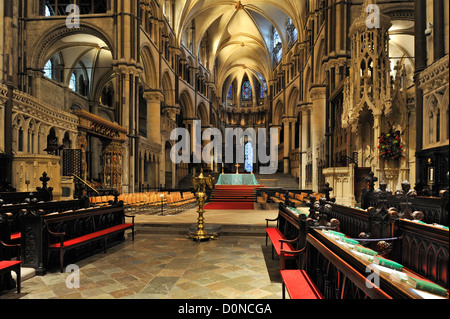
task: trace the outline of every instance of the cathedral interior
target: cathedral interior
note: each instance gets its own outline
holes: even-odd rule
[[[407,181],[419,196],[439,197],[449,186],[449,0],[346,1],[332,0],[232,0],[3,0],[0,8],[0,193],[29,192],[41,187],[44,171],[55,201],[77,199],[84,190],[114,190],[119,194],[192,190],[192,178],[202,172],[217,178],[222,174],[253,174],[262,185],[320,194],[329,185],[337,204],[362,208],[361,197],[370,173],[377,177],[373,187],[378,188],[382,183],[394,193]],[[170,157],[177,140],[170,134],[177,128],[185,128],[192,138],[196,133],[195,124],[201,122],[201,131],[216,128],[225,136],[226,129],[253,129],[276,137],[276,172],[270,175],[259,174],[262,164],[251,142],[244,137],[245,151],[244,162],[236,157],[228,163],[213,154],[209,161],[193,162],[193,139],[189,159],[176,163]],[[268,145],[256,145],[268,152]]]

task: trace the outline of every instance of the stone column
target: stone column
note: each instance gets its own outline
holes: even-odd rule
[[[311,140],[317,143],[325,138],[325,134],[326,132],[325,128],[326,120],[325,113],[326,115],[326,86],[313,86],[310,90],[310,94],[312,102],[311,131]],[[312,149],[312,156],[313,160],[312,167],[312,188],[315,192],[319,192],[318,185],[318,173],[317,160],[318,156],[317,149],[317,145],[311,145]]]
[[[163,94],[159,91],[146,91],[143,96],[147,103],[147,112],[148,116],[147,125],[147,136],[149,140],[158,144],[161,144],[161,102],[164,98]]]
[[[298,117],[299,125],[299,133],[298,131],[299,137],[299,165],[298,169],[299,183],[299,189],[302,189],[302,181],[304,177],[302,170],[302,166],[303,160],[302,161],[303,151],[303,136],[302,132],[303,120],[303,113],[302,115]],[[301,113],[301,109],[299,104],[297,107]]]
[[[282,120],[284,127],[284,151],[283,155],[284,169],[284,173],[286,174],[290,173],[290,163],[289,158],[292,147],[293,141],[291,137],[293,137],[291,130],[292,125],[291,125],[295,120],[295,118],[290,117],[286,117]]]
[[[437,61],[445,55],[445,31],[444,4],[444,0],[433,0],[433,47],[434,61]]]
[[[145,178],[145,174],[144,174],[146,162],[145,159],[145,154],[140,153],[140,167],[139,174],[140,172],[139,184],[143,186],[144,187],[146,182]]]
[[[270,128],[274,128],[278,129],[278,137],[277,144],[279,147],[280,141],[280,137],[281,125],[270,125]],[[267,143],[266,150],[266,154],[269,154],[269,152],[268,146],[270,145],[270,141],[271,139],[269,135],[268,138],[265,140],[269,141]],[[277,159],[279,158],[278,154],[276,154]],[[270,133],[270,130],[269,131]]]
[[[423,145],[423,101],[424,103],[423,91],[420,87],[420,83],[419,78],[422,71],[426,68],[427,60],[427,40],[424,32],[425,32],[427,20],[426,14],[427,10],[426,9],[427,5],[426,1],[420,0],[415,0],[414,11],[414,18],[415,22],[414,26],[415,42],[414,44],[415,48],[415,68],[414,72],[415,92],[415,103],[416,121],[415,125],[416,137],[416,151],[418,152],[422,151]],[[416,173],[415,180],[416,184],[421,184],[425,181],[420,180],[421,161],[416,157],[415,169]]]
[[[375,145],[374,152],[375,150],[375,158],[379,158],[380,151],[379,150],[377,146],[378,146],[378,139],[381,134],[381,112],[376,112],[374,113],[373,114],[374,119],[373,132],[374,130],[373,136],[374,142],[373,140],[373,145]],[[382,176],[381,173],[383,165],[383,161],[379,160],[378,162],[377,160],[378,166],[376,167],[372,167],[371,169],[375,174],[375,176]],[[358,148],[361,149],[363,148]]]
[[[307,143],[308,135],[308,129],[310,120],[311,104],[309,103],[300,104],[300,110],[302,113],[302,124],[300,130],[301,137],[300,138],[301,146],[300,150],[301,152],[300,157],[301,164],[299,166],[301,179],[300,177],[300,185],[301,189],[307,189],[306,180],[306,171],[307,157],[308,141]]]

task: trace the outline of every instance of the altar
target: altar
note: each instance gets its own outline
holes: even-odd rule
[[[216,185],[259,185],[254,174],[220,174]]]

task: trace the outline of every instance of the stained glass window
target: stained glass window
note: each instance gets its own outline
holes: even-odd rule
[[[233,98],[233,87],[231,83],[228,93],[227,98],[228,100],[232,100]]]
[[[245,101],[251,101],[252,99],[252,90],[251,85],[249,81],[245,81],[243,84],[242,89],[242,100]]]
[[[262,84],[260,87],[260,98],[263,99],[264,97],[264,90]]]
[[[273,38],[273,45],[275,49],[280,42],[281,45],[281,39],[276,29],[274,29]]]
[[[282,55],[282,50],[281,39],[276,29],[274,29],[273,36],[273,52],[275,57],[278,63],[281,59]]]
[[[298,37],[298,32],[294,25],[293,21],[288,17],[287,20],[287,28],[286,28],[290,36],[290,41],[293,42],[297,41]]]
[[[251,142],[247,142],[245,145],[245,167],[244,167],[246,172],[252,172],[253,168],[253,148]]]

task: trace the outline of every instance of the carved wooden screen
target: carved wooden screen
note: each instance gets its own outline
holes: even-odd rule
[[[75,175],[81,177],[81,166],[82,160],[81,153],[81,149],[64,149],[62,153],[63,171],[63,176],[68,176]]]

